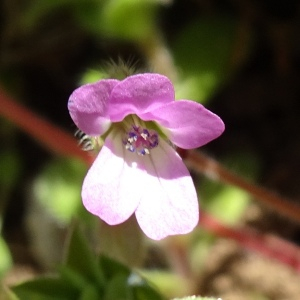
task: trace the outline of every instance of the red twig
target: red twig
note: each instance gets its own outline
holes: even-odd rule
[[[4,91],[0,89],[0,114],[15,124],[28,134],[36,139],[40,143],[44,145],[48,149],[60,155],[71,156],[79,158],[89,164],[91,163],[92,159],[89,155],[78,147],[76,143],[76,139],[71,137],[70,135],[59,128],[51,124],[38,116],[20,104],[12,100]]]
[[[229,238],[234,240],[242,246],[247,249],[251,249],[256,251],[267,256],[277,260],[291,267],[300,273],[300,249],[296,246],[278,237],[272,235],[266,234],[262,234],[249,229],[235,229],[221,224],[211,216],[207,214],[202,211],[201,218],[199,225],[209,231],[219,236]]]
[[[295,201],[286,198],[272,192],[266,189],[251,183],[247,181],[241,177],[229,171],[221,165],[216,161],[200,152],[195,150],[189,150],[185,155],[185,161],[189,167],[195,170],[204,174],[212,179],[220,181],[229,184],[233,185],[247,192],[255,198],[275,210],[281,215],[284,215],[297,222],[300,223],[300,206],[295,203]]]

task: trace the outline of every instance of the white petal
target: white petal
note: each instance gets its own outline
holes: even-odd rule
[[[120,134],[114,135],[111,134],[106,138],[105,143],[98,156],[85,177],[82,190],[82,200],[87,210],[96,215],[109,224],[113,225],[121,223],[128,219],[133,213],[138,205],[144,189],[144,178],[146,174],[139,166],[138,157],[137,155],[126,150],[122,142],[122,138]]]
[[[136,217],[140,226],[147,236],[153,239],[158,240],[170,235],[189,233],[197,225],[199,217],[198,199],[193,182],[188,170],[175,150],[164,141],[160,139],[160,145],[156,148],[151,150],[150,156],[144,157],[145,167],[148,173],[142,199],[136,210]]]

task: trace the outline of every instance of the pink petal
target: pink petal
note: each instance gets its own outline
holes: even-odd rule
[[[208,110],[203,106],[193,101],[187,100],[180,100],[165,104],[165,105],[140,116],[144,120],[154,120],[167,129],[168,137],[174,144],[184,149],[190,149],[202,146],[221,135],[225,128],[222,120],[216,115]]]
[[[199,218],[198,199],[192,179],[187,169],[179,156],[172,147],[168,145],[165,141],[161,140],[159,146],[151,151],[150,156],[144,157],[148,175],[145,186],[142,199],[136,210],[136,217],[139,224],[146,235],[152,239],[159,240],[169,235],[183,234],[192,231],[197,224]]]
[[[101,80],[98,82],[91,84],[87,84],[80,87],[73,92],[69,98],[68,107],[71,117],[78,128],[87,134],[93,136],[97,136],[103,134],[108,128],[110,124],[108,113],[108,109],[109,99],[112,89],[118,84],[119,80],[106,79],[108,80]]]
[[[127,114],[136,114],[138,115],[149,111],[174,100],[174,89],[172,84],[167,77],[157,74],[145,73],[147,74],[139,74],[128,77],[118,84],[112,91],[109,113],[112,121],[117,122],[122,121]]]
[[[138,168],[138,163],[134,160],[139,158],[136,154],[132,153],[125,149],[122,141],[122,137],[118,134],[113,137],[111,133],[107,138],[103,147],[98,156],[89,170],[84,180],[82,190],[82,197],[83,203],[87,210],[93,214],[98,216],[108,224],[113,225],[121,223],[128,219],[134,212],[141,198],[143,192],[146,173],[142,169]]]

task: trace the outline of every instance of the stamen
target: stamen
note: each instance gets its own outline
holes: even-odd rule
[[[156,131],[143,128],[139,126],[133,125],[130,130],[125,136],[123,140],[123,144],[125,145],[125,148],[131,152],[136,152],[137,154],[142,156],[150,154],[150,150],[158,146],[159,141],[157,132]]]

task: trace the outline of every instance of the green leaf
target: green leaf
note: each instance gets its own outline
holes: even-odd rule
[[[86,71],[85,72],[82,76],[80,81],[80,85],[82,85],[96,82],[103,79],[107,78],[107,74],[100,70],[90,69]]]
[[[0,279],[12,265],[12,259],[10,251],[6,243],[2,237],[1,235],[0,238]]]
[[[64,266],[60,266],[62,267],[59,267],[59,273],[62,279],[68,283],[69,285],[78,290],[82,290],[85,288],[88,283],[87,279],[80,274],[76,271],[73,270],[68,267]]]
[[[247,207],[250,199],[248,194],[242,190],[234,187],[228,186],[224,186],[222,190],[219,194],[212,198],[208,207],[208,211],[228,225],[233,225],[237,223],[240,219],[242,215]]]
[[[125,274],[118,274],[113,277],[108,283],[105,288],[105,293],[104,300],[125,300],[123,299],[130,300],[134,300],[130,288],[127,283],[128,276]]]
[[[234,41],[237,26],[235,21],[231,18],[220,16],[213,18],[204,18],[198,19],[187,25],[178,36],[173,48],[174,58],[176,64],[182,72],[182,85],[178,86],[177,98],[187,98],[202,102],[208,99],[215,92],[219,85],[229,78],[228,68]]]
[[[46,167],[34,183],[34,193],[37,199],[56,220],[64,224],[68,224],[74,215],[78,215],[82,206],[80,196],[82,179],[83,179],[86,172],[86,165],[74,159],[64,159],[66,158],[53,161],[48,165]]]
[[[84,289],[79,299],[77,300],[98,300],[103,298],[99,295],[98,289],[95,286],[91,285],[87,285]]]
[[[105,256],[101,256],[100,261],[101,267],[102,267],[106,277],[109,281],[106,286],[105,295],[105,300],[142,300],[146,299],[157,300],[162,300],[163,298],[155,289],[150,286],[148,282],[137,273],[133,273],[130,269],[123,265]]]
[[[101,14],[102,8],[104,1],[94,0],[77,0],[75,1],[79,2],[72,6],[72,12],[75,19],[75,22],[80,25],[79,26],[87,31],[92,34],[99,35],[101,23]]]
[[[38,23],[44,18],[45,18],[54,11],[60,8],[66,4],[68,4],[73,0],[54,0],[50,1],[46,0],[40,0],[38,1],[31,1],[31,5],[27,6],[27,8],[23,13],[21,21],[21,25],[27,29],[25,30],[32,30],[36,25]]]
[[[142,263],[146,251],[145,246],[145,240],[135,218],[131,216],[126,222],[118,225],[112,226],[109,225],[104,222],[101,222],[100,227],[100,233],[101,237],[100,248],[101,253],[119,261],[124,264],[133,267],[139,267]]]
[[[174,297],[178,295],[184,295],[188,293],[190,286],[190,280],[182,278],[182,276],[177,275],[168,271],[164,271],[160,270],[161,271],[151,270],[143,270],[138,272],[147,280],[148,284],[158,288],[156,289],[169,298]]]
[[[134,288],[134,299],[137,300],[151,300],[162,300],[164,299],[158,292],[148,285],[144,285],[142,286],[138,286]]]
[[[248,206],[250,201],[250,197],[248,193],[236,187],[222,184],[208,179],[203,179],[199,187],[199,192],[202,196],[202,203],[204,208],[213,215],[228,225],[234,225],[239,221],[245,210]],[[255,180],[259,173],[259,161],[256,156],[249,152],[238,151],[240,152],[232,153],[223,158],[223,164],[235,173],[240,174],[248,180]]]
[[[37,1],[31,1],[27,8],[23,13],[21,20],[21,25],[25,30],[30,31],[35,29],[38,27],[37,24],[40,24],[42,20],[51,16],[55,16],[56,13],[63,11],[67,11],[71,10],[76,11],[80,11],[82,15],[86,17],[86,13],[91,17],[95,11],[99,6],[100,1],[94,0],[50,0],[52,1],[46,0],[41,0]]]
[[[232,186],[225,186],[219,183],[204,179],[199,187],[199,190],[202,196],[202,204],[205,209],[211,214],[220,220],[228,225],[233,225],[237,223],[240,219],[246,208],[248,207],[250,199],[248,194],[242,190]]]
[[[0,154],[0,183],[6,189],[10,187],[15,183],[18,178],[20,174],[21,165],[21,161],[18,153],[15,151],[10,150],[9,152],[7,151],[2,151]]]
[[[100,286],[104,285],[104,276],[101,270],[96,262],[97,260],[96,255],[90,250],[87,242],[78,226],[74,226],[74,228],[69,241],[68,250],[65,262],[65,266],[76,272],[86,278],[89,282],[93,282]]]
[[[9,288],[1,284],[0,285],[0,299],[3,300],[20,300]]]
[[[15,188],[16,181],[20,175],[20,172],[22,168],[22,162],[18,153],[18,152],[13,149],[8,150],[10,151],[6,150],[0,152],[0,200],[0,234],[2,230],[2,224],[6,209],[8,204],[10,192]],[[0,278],[3,270],[3,264],[7,264],[7,251],[3,245],[3,242],[1,242],[0,247]],[[2,259],[1,251],[3,254],[3,259]]]
[[[78,291],[75,290],[62,280],[56,277],[44,277],[23,283],[13,287],[12,290],[21,300],[70,300],[77,299],[79,295]]]
[[[161,300],[164,298],[151,286],[150,286],[148,282],[142,277],[138,274],[136,273],[132,273],[128,279],[128,283],[129,285],[132,289],[134,297],[134,300],[142,300],[146,299],[157,300]]]
[[[101,16],[102,24],[100,28],[104,34],[114,37],[132,40],[143,40],[150,37],[154,33],[156,25],[156,14],[158,5],[158,1],[148,0],[115,0],[113,1],[107,1],[103,8]]]
[[[125,276],[129,276],[131,272],[129,268],[115,260],[103,255],[101,255],[99,259],[99,265],[104,275],[106,280],[110,280],[119,274],[124,274]]]

